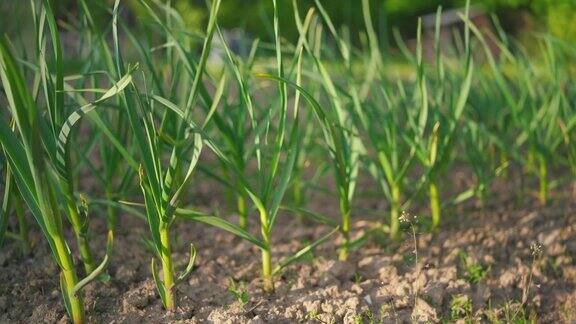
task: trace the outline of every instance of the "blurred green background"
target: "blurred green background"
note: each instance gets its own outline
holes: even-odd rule
[[[489,13],[495,13],[506,30],[522,39],[522,35],[535,31],[547,31],[560,38],[571,41],[576,41],[576,0],[473,0],[472,4]],[[392,28],[397,28],[405,35],[409,37],[414,35],[417,18],[422,15],[434,12],[440,4],[445,10],[464,6],[465,0],[371,0],[372,16],[382,41],[387,45]],[[240,28],[251,36],[267,40],[271,39],[272,33],[271,22],[272,0],[223,0],[219,16],[220,24],[226,28]],[[347,25],[351,35],[358,35],[357,31],[364,28],[361,7],[361,0],[320,0],[337,26]],[[23,33],[30,18],[27,12],[30,2],[23,0],[0,0],[0,9],[2,16],[0,27],[0,33],[16,34]],[[189,31],[201,30],[207,18],[206,0],[170,0],[172,5],[182,16]],[[283,36],[290,40],[295,39],[297,32],[294,26],[292,0],[278,0],[281,13],[280,22]],[[77,19],[78,5],[77,0],[53,0],[56,7],[57,15],[61,21],[73,21]],[[110,19],[109,10],[113,7],[114,0],[87,0],[95,15],[102,25],[108,24]],[[137,0],[121,0],[128,9],[123,14],[129,17],[134,24],[145,24],[144,13]],[[315,0],[297,0],[302,16]],[[164,2],[169,0],[158,0]]]

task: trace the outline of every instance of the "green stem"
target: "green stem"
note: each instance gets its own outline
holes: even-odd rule
[[[478,199],[480,204],[480,208],[483,210],[485,210],[487,198],[487,188],[485,184],[481,184],[479,187],[478,192]]]
[[[239,225],[241,228],[246,230],[248,227],[248,218],[246,205],[246,201],[245,197],[241,194],[240,193],[237,197],[237,204],[239,220]]]
[[[341,201],[341,214],[342,218],[341,231],[343,238],[343,242],[339,250],[339,260],[343,261],[347,260],[349,254],[350,236],[350,205],[346,198],[342,198]]]
[[[503,151],[500,151],[500,165],[505,165],[509,163],[509,159],[507,154]],[[503,177],[501,178],[507,179],[509,176],[509,168],[507,167],[505,167],[502,172],[501,176]]]
[[[300,177],[298,177],[294,179],[294,199],[296,206],[301,207],[302,207],[302,201],[301,186],[302,188]]]
[[[266,292],[274,292],[274,284],[272,276],[272,263],[271,258],[270,235],[270,230],[268,224],[268,213],[264,210],[260,210],[260,214],[261,232],[263,243],[265,248],[261,249],[262,263],[262,271],[263,287]]]
[[[95,266],[89,245],[88,234],[87,218],[82,222],[79,215],[76,203],[72,195],[66,195],[66,200],[70,218],[75,236],[81,259],[83,263],[86,273],[89,274],[95,269]]]
[[[76,243],[78,246],[78,251],[80,251],[80,260],[81,258],[84,265],[84,269],[88,275],[90,273],[96,268],[94,264],[94,260],[92,257],[92,251],[90,250],[90,246],[88,236],[87,224],[83,224],[80,220],[80,215],[78,214],[78,210],[75,203],[68,204],[68,208],[71,222],[72,222],[72,227],[76,236]]]
[[[118,213],[117,208],[111,205],[107,205],[107,223],[108,229],[114,233],[118,220]],[[109,201],[114,201],[114,195],[111,188],[107,188],[106,192],[106,196]]]
[[[398,185],[394,184],[391,186],[390,219],[390,237],[394,240],[398,240],[399,236],[399,231],[400,225],[399,227],[400,205],[400,189]]]
[[[74,233],[76,237],[78,248],[80,252],[80,256],[85,268],[86,274],[90,274],[96,268],[89,245],[88,234],[88,216],[83,221],[80,217],[78,206],[74,195],[72,168],[68,168],[67,173],[67,180],[62,181],[61,183],[65,189],[64,195],[69,213],[68,213],[70,221],[72,225]],[[67,166],[71,165],[70,160],[70,156],[66,153],[65,160]]]
[[[95,268],[95,266],[90,249],[89,245],[89,241],[85,233],[77,233],[76,237],[79,250],[81,258],[83,262],[86,274],[89,274],[93,272]]]
[[[267,292],[273,292],[274,290],[274,284],[272,276],[271,254],[269,249],[265,250],[263,248],[262,253],[262,275],[264,290]]]
[[[548,182],[548,172],[546,160],[543,154],[538,154],[539,168],[539,200],[541,205],[545,206],[548,201],[548,193],[549,189]]]
[[[72,257],[67,246],[66,245],[62,236],[61,233],[52,237],[61,269],[62,271],[62,293],[66,301],[68,301],[69,307],[68,311],[73,323],[78,324],[84,323],[85,321],[84,309],[82,297],[78,296],[73,293],[74,288],[78,281],[74,268]]]
[[[439,228],[441,217],[440,201],[439,196],[438,188],[434,179],[429,183],[429,188],[430,209],[432,221],[432,228],[436,230]]]
[[[161,254],[161,260],[163,271],[163,280],[165,288],[165,306],[167,310],[172,310],[175,308],[174,289],[174,277],[172,261],[171,254],[171,249],[169,231],[169,227],[164,227],[160,229],[160,238],[162,247],[160,252]]]

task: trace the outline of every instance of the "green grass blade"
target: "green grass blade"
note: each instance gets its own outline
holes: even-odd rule
[[[180,217],[191,220],[207,224],[222,229],[235,235],[263,249],[266,248],[262,242],[237,225],[229,222],[217,216],[213,216],[198,212],[189,209],[181,208],[176,209],[176,214]]]
[[[69,154],[67,151],[69,137],[70,133],[77,122],[85,115],[97,108],[101,103],[123,91],[132,81],[131,71],[123,77],[107,91],[97,100],[91,103],[89,103],[75,110],[66,120],[59,132],[58,139],[58,145],[57,158],[60,174],[67,181],[72,181],[68,177],[69,166],[65,157]]]

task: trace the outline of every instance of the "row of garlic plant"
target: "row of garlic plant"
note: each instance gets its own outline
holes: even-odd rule
[[[191,220],[222,228],[258,246],[262,252],[262,277],[265,290],[274,290],[273,276],[330,237],[338,229],[342,236],[338,256],[344,261],[356,244],[350,238],[355,216],[354,199],[358,177],[363,171],[375,178],[390,207],[379,228],[398,240],[400,231],[399,214],[427,197],[433,229],[439,227],[443,208],[476,195],[484,203],[491,182],[511,164],[518,164],[539,178],[539,198],[543,204],[548,200],[550,166],[566,163],[576,170],[574,95],[569,72],[574,49],[547,36],[541,41],[544,64],[536,66],[517,44],[514,51],[502,32],[496,41],[502,54],[496,59],[484,35],[462,14],[466,26],[462,50],[450,57],[442,50],[438,20],[435,31],[435,63],[424,62],[420,26],[415,56],[405,51],[415,71],[415,80],[388,80],[386,59],[373,28],[368,0],[362,2],[366,27],[364,47],[359,53],[335,27],[319,1],[302,19],[293,0],[295,22],[300,34],[296,45],[282,44],[278,22],[279,11],[274,0],[274,68],[263,74],[256,65],[264,46],[255,40],[246,59],[231,52],[216,22],[220,1],[213,1],[198,60],[193,36],[186,33],[177,13],[165,3],[142,1],[155,34],[163,38],[156,48],[135,36],[119,17],[120,1],[115,2],[111,32],[102,30],[94,23],[87,2],[81,1],[83,15],[81,37],[91,49],[80,75],[64,76],[59,34],[49,0],[39,6],[31,1],[36,29],[36,52],[33,58],[15,59],[13,46],[4,40],[1,47],[2,85],[8,108],[0,127],[6,179],[0,226],[3,238],[9,213],[14,210],[20,226],[20,239],[26,243],[27,230],[22,205],[23,201],[46,237],[60,270],[65,306],[74,322],[84,322],[82,286],[102,277],[111,256],[113,239],[120,208],[139,216],[150,226],[150,245],[155,252],[150,270],[165,308],[176,307],[175,286],[192,273],[196,251],[191,243],[189,265],[179,273],[174,269],[171,244],[172,226],[180,220]],[[309,218],[334,228],[318,240],[274,264],[273,229],[281,210]],[[197,168],[229,189],[237,202],[239,224],[187,207],[187,192]],[[341,221],[307,209],[301,196],[311,191],[325,167],[318,166],[312,181],[306,181],[305,162],[324,159],[333,171]],[[88,243],[89,207],[104,204],[109,232],[107,252],[101,264],[96,264]],[[449,184],[444,178],[463,155],[476,176],[476,185],[451,199],[439,189]],[[78,197],[78,168],[90,168],[103,189],[104,199]],[[64,214],[75,237],[86,277],[79,281],[64,234],[66,225]],[[209,72],[207,63],[214,37],[219,39],[225,54],[225,66],[219,73]],[[73,130],[81,119],[88,119],[91,136],[85,151],[74,147],[81,135]],[[488,68],[477,72],[472,55],[473,49],[484,50]],[[219,159],[220,169],[204,166],[199,156],[208,149]],[[141,66],[125,64],[124,48],[135,49]],[[139,182],[144,203],[129,202],[136,178]],[[89,157],[93,149],[100,153],[101,164],[98,168]],[[248,223],[258,220],[260,235],[251,234]],[[50,43],[54,58],[52,67],[44,55]],[[355,77],[355,63],[362,62],[363,77]],[[294,202],[285,198],[292,185]],[[111,47],[105,39],[109,32],[114,39]],[[96,88],[105,81],[112,86],[108,89]],[[122,47],[121,37],[130,45]],[[156,267],[159,260],[162,276]]]
[[[390,221],[386,228],[393,239],[398,239],[400,231],[399,215],[410,201],[402,201],[409,193],[404,190],[416,160],[425,169],[420,180],[411,184],[411,189],[425,185],[428,189],[433,229],[440,225],[441,206],[438,179],[440,173],[447,169],[452,161],[451,150],[455,147],[453,143],[466,103],[471,84],[473,71],[468,28],[465,34],[465,59],[461,61],[464,74],[445,74],[439,39],[440,23],[436,24],[435,42],[436,56],[436,74],[433,79],[428,77],[422,55],[421,32],[419,25],[416,57],[411,57],[416,69],[416,83],[407,86],[400,81],[397,85],[398,93],[392,93],[392,88],[386,79],[383,58],[375,31],[372,26],[368,1],[362,1],[368,40],[368,57],[365,65],[366,77],[359,80],[349,77],[340,85],[334,81],[338,75],[331,75],[320,58],[309,50],[308,52],[320,74],[326,95],[330,100],[328,106],[333,108],[333,119],[320,124],[330,153],[342,215],[341,230],[344,238],[339,259],[346,259],[349,245],[349,233],[352,201],[362,157],[367,157],[367,168],[380,186],[390,205]],[[350,45],[338,33],[319,1],[315,3],[335,43],[340,56],[342,71],[345,75],[354,75],[352,64],[354,59]],[[297,27],[303,25],[295,9]],[[301,34],[308,32],[299,27]],[[324,116],[319,116],[320,121],[324,121]]]

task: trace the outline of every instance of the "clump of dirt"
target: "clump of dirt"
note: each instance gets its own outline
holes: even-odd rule
[[[259,279],[259,250],[225,232],[197,224],[179,223],[175,226],[175,248],[174,259],[179,267],[185,267],[187,246],[192,241],[198,248],[197,267],[188,281],[177,286],[178,308],[174,313],[164,311],[152,280],[149,267],[151,255],[141,243],[141,237],[147,235],[147,226],[134,217],[124,216],[115,245],[115,255],[108,271],[111,279],[106,282],[91,284],[84,291],[87,313],[90,322],[138,323],[143,322],[206,322],[250,323],[307,321],[352,323],[362,319],[386,322],[433,322],[462,319],[483,320],[525,318],[531,317],[543,322],[568,322],[576,320],[576,239],[576,219],[572,216],[576,210],[572,192],[568,189],[557,192],[550,207],[518,203],[503,190],[493,205],[480,209],[471,204],[460,207],[439,233],[433,234],[417,231],[417,250],[411,235],[406,235],[403,243],[394,243],[383,238],[371,239],[351,254],[349,262],[336,261],[337,241],[332,240],[320,246],[303,261],[286,269],[276,280],[276,291],[271,294],[262,291]],[[68,318],[62,305],[56,268],[45,245],[38,237],[34,255],[21,257],[16,242],[10,242],[0,250],[0,322],[67,322]],[[327,232],[327,227],[297,225],[298,220],[291,217],[281,217],[275,231],[275,256],[277,260]],[[93,223],[94,247],[104,247],[105,224],[99,220]],[[358,236],[369,231],[375,219],[356,219],[354,232]],[[378,201],[366,204],[382,210]]]

